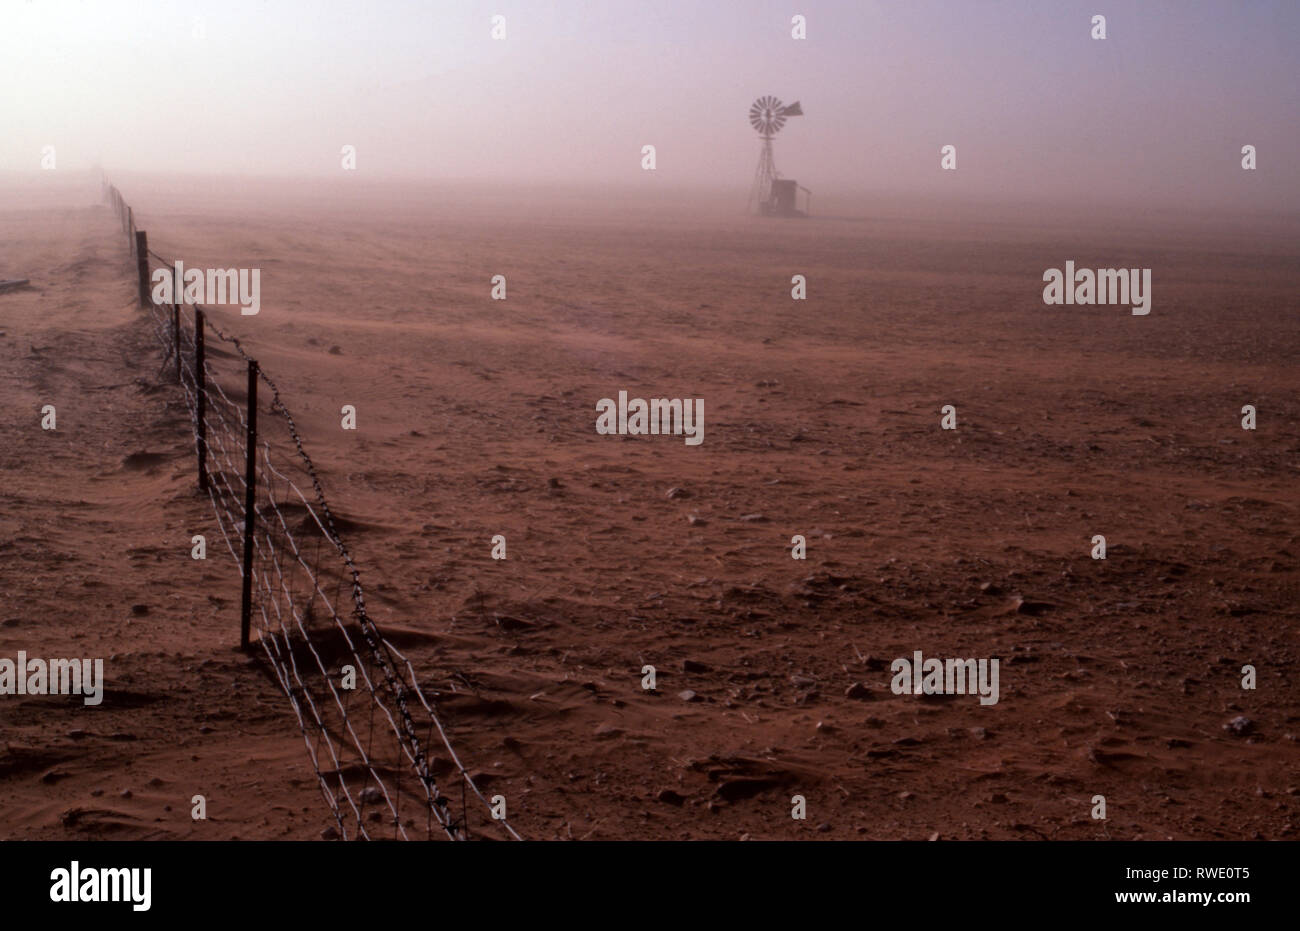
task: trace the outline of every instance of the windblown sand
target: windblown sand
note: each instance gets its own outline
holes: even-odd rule
[[[507,797],[512,824],[531,838],[1294,838],[1300,768],[1300,576],[1300,220],[1271,217],[1148,216],[823,199],[825,216],[781,222],[742,217],[733,198],[167,179],[114,177],[156,250],[196,266],[261,268],[262,313],[216,315],[276,379],[342,516],[376,622],[402,639],[479,785]],[[0,696],[0,838],[316,838],[330,821],[289,704],[259,662],[238,652],[239,578],[196,482],[189,422],[135,294],[134,263],[95,182],[16,177],[0,181],[0,278],[30,277],[33,288],[0,295],[0,578],[0,656],[105,657],[106,699],[91,709],[77,697]],[[1072,259],[1081,267],[1152,267],[1153,311],[1043,305],[1041,273]],[[893,694],[889,662],[917,650],[934,657],[1000,657],[1000,702]],[[705,441],[596,435],[595,402],[623,389],[633,396],[705,399]],[[209,535],[209,559],[189,558],[194,533]],[[808,300],[790,300],[791,275],[807,276]],[[339,429],[343,404],[355,405],[359,430]],[[57,406],[57,431],[40,429],[42,405]],[[1242,405],[1258,407],[1258,430],[1240,428]],[[942,405],[956,406],[958,430],[940,430]],[[508,300],[488,299],[496,274],[507,276]],[[806,796],[807,821],[790,819],[792,795]],[[207,797],[209,820],[190,819],[195,794]],[[792,535],[807,537],[807,560],[790,558]],[[508,559],[490,558],[493,535],[506,535]],[[1109,541],[1105,561],[1089,557],[1095,533]],[[657,691],[640,688],[645,664],[657,667]],[[1106,796],[1108,820],[1091,818],[1094,795]],[[1257,668],[1258,688],[1240,687],[1246,664]]]

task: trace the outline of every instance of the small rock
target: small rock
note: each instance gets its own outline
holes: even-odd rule
[[[845,690],[845,696],[850,699],[857,700],[869,700],[872,696],[869,688],[860,682],[854,682]]]
[[[144,616],[149,614],[149,606],[146,604],[133,604],[131,608],[132,614],[136,616]]]
[[[594,736],[599,739],[605,739],[614,738],[620,736],[625,732],[622,729],[606,723],[602,723],[594,730]]]
[[[360,795],[360,801],[364,804],[380,804],[383,800],[383,793],[376,787],[373,786],[363,789]]]
[[[1028,600],[1018,595],[1013,597],[1011,608],[1012,612],[1032,616],[1040,616],[1047,613],[1053,609],[1054,605],[1050,603]]]
[[[706,673],[712,670],[707,664],[689,659],[685,659],[682,665],[683,671],[687,673]]]
[[[664,789],[659,792],[656,797],[658,801],[677,806],[683,805],[686,799],[682,794],[670,789]]]
[[[1246,716],[1239,715],[1228,722],[1224,725],[1224,729],[1238,736],[1244,736],[1252,732],[1254,728],[1254,722]]]
[[[799,675],[791,675],[790,682],[798,688],[811,688],[817,685],[816,680],[810,677]]]
[[[329,354],[334,355],[341,355],[343,350],[337,345],[333,345],[328,349]],[[334,835],[337,836],[337,831]],[[333,830],[332,828],[329,830]]]
[[[743,515],[738,519],[743,522],[764,522],[768,520],[764,515],[757,513]]]
[[[685,702],[695,702],[700,700],[696,692],[692,690],[684,690],[678,693],[678,697]]]
[[[494,619],[498,626],[503,630],[509,632],[534,629],[536,624],[526,619],[509,615],[495,614]]]
[[[324,840],[335,840],[339,838],[339,832],[335,826],[332,825],[327,827],[320,832],[320,837]]]
[[[691,497],[691,493],[684,488],[674,487],[667,490],[666,497],[670,499],[678,499]]]
[[[824,833],[828,832],[832,830],[832,825],[828,822],[824,822],[819,824],[816,830],[820,833]]]

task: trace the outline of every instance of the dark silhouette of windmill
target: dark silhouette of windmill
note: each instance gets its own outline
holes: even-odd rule
[[[747,210],[753,210],[756,204],[759,214],[767,216],[804,216],[808,211],[798,211],[796,203],[796,189],[804,191],[807,196],[806,206],[810,208],[811,192],[790,179],[783,179],[776,169],[772,152],[772,139],[790,117],[803,115],[799,101],[786,105],[773,96],[762,96],[755,101],[749,111],[749,121],[762,137],[762,146],[754,180],[747,204]]]

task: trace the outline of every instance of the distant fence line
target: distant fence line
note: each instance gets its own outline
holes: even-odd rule
[[[338,837],[410,839],[418,816],[429,838],[444,834],[455,841],[471,838],[469,795],[474,795],[487,811],[482,821],[489,833],[521,839],[506,819],[498,819],[456,754],[433,705],[419,685],[411,662],[385,638],[367,612],[359,575],[295,423],[276,386],[236,338],[214,325],[203,305],[184,303],[182,281],[173,280],[173,304],[154,302],[151,288],[152,262],[176,275],[175,264],[149,249],[146,231],[136,229],[134,214],[116,187],[104,182],[104,198],[116,211],[137,262],[140,304],[150,311],[152,326],[166,354],[164,365],[182,389],[194,436],[199,488],[208,496],[221,534],[242,575],[240,645],[247,650],[253,629],[298,720],[319,785],[333,815]],[[241,392],[237,380],[224,389],[217,364],[243,361],[247,381]],[[460,783],[459,815],[436,781],[441,774]],[[344,688],[344,666],[354,669],[355,688]],[[445,760],[430,753],[436,739],[446,751]],[[209,334],[234,351],[207,346]],[[259,385],[269,390],[269,403],[258,402]]]

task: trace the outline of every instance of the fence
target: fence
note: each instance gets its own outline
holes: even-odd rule
[[[221,535],[241,574],[241,646],[261,647],[296,716],[322,793],[335,819],[334,832],[339,838],[411,838],[423,820],[425,836],[463,840],[472,836],[521,838],[505,818],[498,818],[455,753],[433,703],[419,685],[411,662],[387,640],[368,616],[359,575],[297,427],[276,386],[236,338],[216,327],[203,305],[186,303],[175,265],[148,247],[147,232],[136,229],[134,214],[115,186],[104,184],[105,199],[116,211],[137,261],[140,303],[150,311],[153,328],[164,350],[164,369],[178,384],[193,427],[199,488],[208,497]],[[157,266],[173,275],[173,304],[155,302],[150,285]],[[459,788],[459,804],[440,790],[438,780],[444,776]],[[471,825],[471,810],[478,811],[480,824]]]

